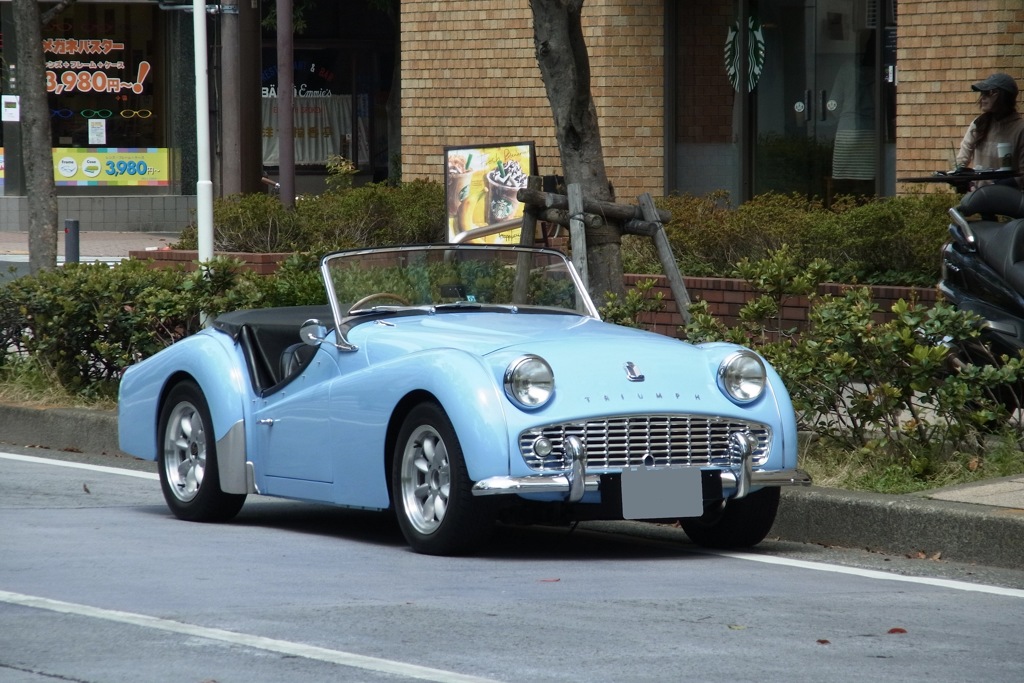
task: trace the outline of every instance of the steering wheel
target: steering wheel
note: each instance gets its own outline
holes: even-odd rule
[[[396,294],[387,292],[379,292],[365,296],[352,304],[349,310],[356,310],[361,308],[371,301],[379,299],[389,299],[397,302],[405,306],[409,306],[412,304],[406,299]]]

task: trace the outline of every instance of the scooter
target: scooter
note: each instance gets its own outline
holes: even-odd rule
[[[944,246],[942,252],[942,277],[938,287],[942,295],[959,309],[972,311],[983,319],[983,336],[997,354],[1017,355],[1024,346],[1024,192],[1006,185],[988,185],[966,194],[960,204],[948,212],[952,220],[949,229],[951,238]],[[981,220],[968,221],[967,216],[981,215]],[[1011,219],[1005,222],[997,220],[999,216]]]
[[[959,348],[961,360],[976,364],[996,364],[1002,356],[1017,357],[1024,348],[1024,193],[1014,187],[1003,185],[988,185],[966,194],[958,206],[947,211],[952,221],[949,226],[950,238],[942,249],[941,279],[938,285],[940,294],[958,309],[973,312],[982,319],[980,339]],[[1022,406],[1019,390],[999,392],[999,400],[1011,410]],[[966,218],[979,215],[980,219],[970,221]]]

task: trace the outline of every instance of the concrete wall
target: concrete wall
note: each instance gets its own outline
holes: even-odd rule
[[[83,231],[114,231],[177,232],[195,220],[196,196],[154,196],[58,196],[58,228],[62,227],[66,219],[79,219],[79,229]],[[0,232],[28,231],[28,197],[0,197]]]

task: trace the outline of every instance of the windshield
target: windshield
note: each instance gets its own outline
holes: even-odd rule
[[[321,267],[328,290],[328,296],[337,318],[375,312],[421,308],[426,312],[504,308],[510,311],[556,309],[598,317],[594,304],[583,288],[569,261],[560,252],[528,248],[473,245],[431,245],[338,252],[324,256]]]

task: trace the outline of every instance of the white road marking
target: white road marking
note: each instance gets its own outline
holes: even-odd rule
[[[87,470],[97,472],[154,480],[158,480],[159,476],[155,473],[146,472],[75,462],[0,452],[0,459],[4,459],[17,461]]]
[[[463,683],[497,683],[493,680],[458,673],[304,644],[196,625],[134,613],[105,609],[5,591],[0,591],[0,602],[59,613],[80,616],[218,641],[276,653],[345,666],[362,670],[427,681]]]
[[[871,579],[905,582],[971,592],[985,593],[1007,597],[1024,598],[1024,590],[1016,589],[945,579],[903,575],[876,570],[866,569],[771,556],[729,551],[705,550],[694,550],[697,552],[748,561],[858,576]]]

